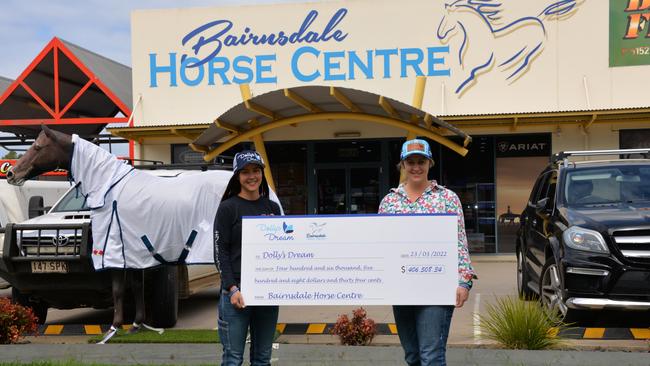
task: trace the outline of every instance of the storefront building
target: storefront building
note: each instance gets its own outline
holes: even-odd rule
[[[650,108],[646,88],[650,79],[649,30],[650,2],[638,0],[582,1],[407,1],[355,1],[211,8],[137,11],[132,15],[133,127],[111,128],[111,133],[136,141],[135,158],[179,162],[213,161],[218,156],[231,156],[238,149],[263,146],[277,192],[288,214],[345,214],[374,213],[386,191],[398,184],[397,155],[404,138],[419,136],[431,139],[436,163],[430,177],[457,192],[462,201],[471,252],[505,253],[514,251],[514,234],[534,180],[552,153],[565,150],[610,149],[650,146]],[[440,124],[432,115],[451,125]]]

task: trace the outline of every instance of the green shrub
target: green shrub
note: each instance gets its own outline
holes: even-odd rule
[[[9,344],[18,342],[25,334],[35,333],[38,329],[37,319],[30,308],[27,308],[17,304],[12,303],[8,298],[0,298],[0,344]]]
[[[510,349],[543,350],[559,345],[563,342],[558,336],[559,332],[566,327],[557,314],[544,308],[537,302],[531,302],[512,296],[496,298],[496,303],[486,305],[487,313],[479,315],[480,325],[486,338],[496,341],[503,346]]]
[[[377,332],[376,325],[372,319],[368,318],[366,310],[361,307],[353,311],[353,317],[351,321],[346,314],[339,315],[337,321],[331,331],[331,333],[339,336],[341,344],[346,345],[369,345]]]

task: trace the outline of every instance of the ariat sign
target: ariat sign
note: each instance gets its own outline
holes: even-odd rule
[[[637,107],[646,106],[645,87],[650,81],[650,72],[626,70],[613,75],[609,73],[607,36],[610,2],[574,0],[412,0],[401,2],[389,0],[356,0],[188,9],[138,10],[132,14],[132,49],[134,116],[136,125],[208,123],[243,100],[238,85],[249,84],[253,96],[280,89],[311,85],[341,86],[379,94],[411,104],[416,78],[427,77],[423,109],[437,115],[498,114]],[[611,9],[620,8],[622,26],[620,38],[638,36],[638,40],[647,39],[646,9],[650,0],[611,1]],[[588,88],[590,106],[585,105],[584,86]]]
[[[496,153],[497,157],[516,157],[539,156],[550,156],[551,148],[551,139],[549,134],[533,134],[529,135],[510,135],[503,139],[496,141]]]
[[[498,145],[500,152],[509,152],[530,151],[541,151],[546,149],[546,143],[516,143],[500,142]]]

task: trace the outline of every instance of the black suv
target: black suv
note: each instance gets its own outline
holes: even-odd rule
[[[618,155],[629,158],[633,154],[649,154],[650,149],[630,150],[614,150],[562,152],[553,156],[551,162],[539,176],[532,191],[526,208],[522,214],[516,242],[518,292],[525,298],[541,297],[542,304],[558,313],[567,321],[578,320],[586,311],[611,310],[650,311],[650,159],[620,159],[576,162],[569,159],[575,156],[602,155]]]

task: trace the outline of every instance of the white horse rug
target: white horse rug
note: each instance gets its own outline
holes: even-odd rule
[[[165,263],[214,264],[213,224],[219,202],[233,172],[226,171],[187,171],[175,177],[159,177],[135,169],[108,152],[74,134],[71,139],[74,145],[70,174],[86,198],[87,205],[91,210],[92,233],[93,241],[92,256],[95,269],[118,268],[148,268]],[[271,199],[279,203],[277,196],[271,191]]]

